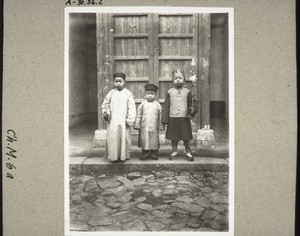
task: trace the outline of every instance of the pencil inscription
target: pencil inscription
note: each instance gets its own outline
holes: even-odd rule
[[[6,178],[13,179],[14,177],[12,173],[16,168],[16,167],[13,163],[17,158],[17,154],[16,156],[17,150],[13,147],[12,147],[17,141],[17,136],[15,131],[11,129],[8,129],[7,132],[7,137],[6,142],[7,140],[7,147],[6,145],[7,150],[6,155],[7,159],[6,166],[7,169]]]
[[[65,2],[65,6],[77,5],[78,6],[86,6],[84,5],[88,6],[97,5],[102,5],[103,0],[68,0]]]

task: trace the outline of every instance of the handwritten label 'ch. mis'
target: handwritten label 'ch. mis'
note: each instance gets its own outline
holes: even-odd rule
[[[8,129],[7,132],[7,137],[6,142],[7,140],[7,147],[6,145],[7,150],[6,155],[7,158],[6,163],[7,172],[6,173],[6,178],[13,179],[14,177],[13,172],[16,168],[16,167],[13,163],[15,162],[17,158],[16,154],[17,152],[15,148],[14,149],[14,145],[17,140],[17,136],[15,131],[11,129]]]

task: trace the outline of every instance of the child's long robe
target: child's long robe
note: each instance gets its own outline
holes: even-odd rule
[[[116,89],[111,90],[106,96],[103,102],[102,107],[102,114],[106,113],[112,117],[109,123],[108,121],[107,132],[107,158],[112,161],[118,160],[119,159],[123,161],[130,158],[131,136],[131,127],[134,123],[136,115],[136,108],[133,96],[131,92],[125,88],[120,91]]]
[[[157,101],[149,102],[147,101],[143,101],[138,108],[138,110],[137,115],[134,127],[139,129],[139,147],[146,150],[155,150],[159,149],[159,127],[161,124],[161,110],[162,110],[161,106]]]

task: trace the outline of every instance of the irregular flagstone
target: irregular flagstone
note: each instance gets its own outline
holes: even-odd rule
[[[81,177],[81,181],[84,183],[94,178],[95,177],[84,175]]]
[[[175,176],[175,179],[180,182],[181,181],[187,181],[189,178],[189,176],[183,175],[179,176]]]
[[[98,186],[96,182],[90,182],[84,186],[84,191],[88,192],[93,190],[97,188],[98,188]]]
[[[155,222],[159,222],[167,226],[169,226],[172,222],[173,224],[173,220],[168,218],[157,218],[156,217]]]
[[[145,203],[141,203],[135,206],[138,208],[144,210],[149,211],[153,209],[152,205]]]
[[[200,227],[201,221],[199,219],[195,218],[191,218],[187,223],[187,225],[193,228],[197,228]]]
[[[205,208],[207,208],[211,206],[212,204],[212,203],[209,198],[202,196],[198,196],[200,197],[196,197],[194,200],[198,203],[197,204]]]
[[[185,216],[189,214],[190,212],[180,208],[174,207],[169,207],[164,211],[166,212],[172,214],[170,215],[175,215],[180,216],[178,215],[183,215]]]
[[[105,226],[101,226],[93,227],[93,231],[121,231],[121,228],[112,224],[113,225]]]
[[[202,182],[197,182],[196,185],[202,188],[203,186],[204,188],[204,183]]]
[[[147,221],[154,221],[152,220],[156,217],[148,212],[145,212],[147,213],[142,216],[137,217],[144,222]]]
[[[127,202],[129,203],[122,204],[119,209],[121,210],[119,211],[124,211],[128,210],[133,207],[133,206],[137,204],[137,202]]]
[[[210,193],[212,191],[210,187],[203,187],[205,188],[201,188],[201,191],[205,193]]]
[[[200,212],[204,211],[204,208],[198,205],[188,203],[177,202],[170,204],[175,207],[183,209],[190,212]]]
[[[111,179],[106,179],[102,181],[100,181],[98,182],[98,186],[103,189],[112,188],[118,187],[121,183],[114,179],[115,178],[109,178]]]
[[[200,227],[200,229],[199,227],[197,231],[208,232],[213,232],[217,231],[211,228],[204,227]]]
[[[163,211],[167,209],[168,205],[166,204],[162,204],[164,205],[161,205],[155,208],[162,211]]]
[[[170,217],[172,215],[170,213],[159,211],[161,210],[153,210],[151,213],[156,216],[162,218],[166,217]]]
[[[177,190],[173,189],[168,189],[164,190],[163,194],[168,195],[173,195],[179,193]]]
[[[201,214],[202,216],[202,213],[191,213],[191,216],[198,218]]]
[[[134,179],[133,181],[132,181],[134,185],[140,185],[144,184],[146,179],[141,177],[141,178]]]
[[[127,178],[122,176],[118,176],[117,178],[116,176],[116,180],[122,183],[126,186],[128,185],[130,185],[128,186],[133,185],[132,181],[128,179]]]
[[[123,204],[118,202],[112,201],[110,201],[106,203],[107,206],[113,208],[117,208]]]
[[[170,171],[164,170],[166,171],[162,171],[159,173],[163,176],[173,176],[176,174],[172,171]]]
[[[140,220],[134,220],[130,222],[125,225],[124,225],[122,229],[128,231],[143,231],[147,228],[146,227],[142,221]]]
[[[118,215],[114,215],[113,218],[116,221],[120,223],[125,224],[137,218],[141,218],[139,216],[131,213],[125,213],[127,214]],[[117,213],[113,213],[115,214]]]
[[[71,200],[75,202],[80,202],[81,200],[81,196],[79,195],[76,195],[72,196]]]
[[[217,211],[213,211],[210,210],[206,211],[205,211],[202,216],[202,217],[204,220],[211,219],[215,217],[219,214]]]
[[[166,181],[171,181],[175,179],[172,177],[164,177],[163,180]]]
[[[122,195],[126,190],[127,189],[123,186],[119,186],[115,188],[104,189],[106,190],[101,194],[104,195],[111,195],[109,194],[118,195]]]
[[[112,217],[123,215],[129,213],[129,211],[121,211],[111,214]]]
[[[223,206],[221,205],[211,205],[211,208],[216,211],[221,212],[223,212],[227,209]]]
[[[152,191],[149,189],[144,189],[143,192],[146,193],[150,193]]]
[[[140,197],[134,200],[139,203],[141,202],[144,202],[146,199],[146,197]]]
[[[178,223],[175,223],[169,226],[171,227],[168,227],[172,230],[175,230],[173,231],[178,230],[182,228],[185,227],[186,223],[187,222],[182,222]]]
[[[164,187],[167,189],[175,189],[175,185],[168,185]]]
[[[158,189],[154,189],[156,190],[153,190],[152,194],[156,197],[158,197],[162,195],[162,190]]]
[[[100,226],[111,225],[112,223],[112,218],[108,215],[94,215],[92,219],[87,222],[90,225],[94,227],[96,226]]]
[[[102,203],[98,202],[93,203],[96,204],[100,212],[107,213],[111,211],[111,209]]]
[[[121,198],[120,196],[118,200],[123,203],[127,203],[128,202],[132,199],[132,196],[131,196],[133,192],[128,192],[130,193],[127,193],[121,196]]]
[[[221,226],[229,227],[228,226],[228,217],[223,215],[219,215],[214,218],[214,222],[212,226],[214,228],[219,228]],[[215,227],[218,225],[219,227]]]
[[[140,172],[130,172],[132,173],[128,173],[127,176],[128,179],[131,180],[138,178],[142,176]]]
[[[163,223],[155,222],[147,221],[145,222],[148,227],[149,227],[151,231],[160,231],[165,228],[166,228],[166,225],[162,224]]]
[[[90,230],[90,226],[86,224],[81,222],[76,222],[78,223],[71,223],[70,226],[70,230],[79,231],[88,231]]]
[[[218,195],[217,197],[212,200],[216,203],[224,203],[228,204],[228,197],[224,195]]]
[[[183,196],[177,197],[176,200],[179,201],[187,203],[190,203],[194,200],[189,197],[190,196],[185,195]]]
[[[175,189],[181,192],[188,192],[192,190],[189,188],[184,187],[180,186]]]

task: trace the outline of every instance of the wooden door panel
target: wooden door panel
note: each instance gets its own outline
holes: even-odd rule
[[[193,55],[193,38],[182,38],[184,39],[178,38],[173,39],[167,38],[161,38],[159,41],[159,56],[189,56]]]
[[[148,39],[146,38],[135,38],[125,39],[115,38],[114,40],[115,56],[147,56],[148,54]]]
[[[119,16],[116,14],[114,18],[115,18],[114,23],[114,34],[147,34],[148,32],[148,16],[146,15],[126,16]]]
[[[149,70],[148,72],[149,67],[148,64],[149,64],[147,60],[133,61],[119,61],[115,60],[114,67],[115,67],[114,70],[117,71],[121,71],[126,74],[127,80],[130,81],[134,81],[136,82],[148,80],[149,76]]]
[[[159,18],[159,34],[193,34],[193,22],[192,15],[188,16],[178,15],[160,15]]]

